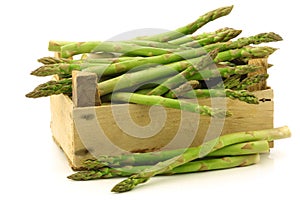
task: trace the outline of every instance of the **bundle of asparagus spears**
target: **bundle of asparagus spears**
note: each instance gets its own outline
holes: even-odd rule
[[[271,47],[256,45],[261,43],[281,41],[282,39],[278,34],[271,32],[258,34],[253,36],[240,38],[236,40],[232,40],[242,32],[231,28],[222,28],[213,32],[193,35],[199,28],[216,19],[229,14],[234,6],[217,8],[201,16],[195,21],[174,31],[165,32],[157,35],[146,36],[124,41],[95,41],[81,42],[49,41],[49,51],[59,52],[60,57],[45,57],[37,60],[45,65],[34,70],[31,74],[37,76],[59,75],[60,79],[41,84],[25,96],[32,98],[43,97],[62,93],[71,96],[72,92],[71,72],[75,70],[96,73],[98,77],[98,89],[102,102],[126,102],[150,105],[159,105],[212,116],[229,116],[231,112],[226,112],[219,109],[213,109],[205,105],[201,106],[185,101],[190,98],[227,97],[253,104],[258,104],[258,99],[246,89],[268,78],[268,74],[257,74],[253,76],[247,76],[248,74],[259,70],[262,66],[249,65],[248,60],[255,58],[265,58],[272,54],[276,49]],[[76,55],[83,55],[78,59],[71,59]]]
[[[89,180],[128,176],[129,177],[112,188],[112,192],[125,192],[131,190],[136,186],[147,181],[152,177],[156,175],[170,175],[174,174],[198,172],[236,167],[248,166],[259,162],[261,154],[270,152],[269,142],[279,139],[290,137],[291,133],[287,126],[282,127],[256,131],[252,131],[233,133],[224,135],[204,143],[197,147],[156,152],[144,153],[136,153],[128,155],[114,156],[103,156],[96,159],[87,160],[83,163],[85,168],[78,172],[67,177],[73,180]]]
[[[102,103],[110,102],[143,104],[148,105],[158,105],[216,117],[227,117],[231,115],[229,111],[189,102],[189,98],[204,98],[227,97],[253,104],[259,104],[259,99],[247,89],[252,86],[268,79],[268,73],[254,73],[261,70],[261,66],[249,64],[249,60],[257,58],[268,58],[277,49],[267,46],[260,46],[261,43],[281,41],[282,39],[278,34],[270,32],[234,39],[243,31],[230,28],[222,28],[212,32],[206,32],[197,35],[193,34],[204,25],[214,20],[227,15],[231,12],[233,5],[216,9],[206,13],[193,22],[175,30],[149,36],[138,37],[130,40],[118,41],[90,41],[84,42],[50,41],[47,49],[57,53],[60,57],[45,57],[38,59],[42,66],[30,73],[36,76],[46,76],[55,75],[59,78],[37,86],[32,92],[28,93],[25,97],[34,98],[63,94],[72,97],[72,70],[97,73],[98,81],[97,87]],[[151,177],[157,175],[166,175],[227,168],[253,164],[259,161],[259,154],[269,152],[270,148],[269,142],[278,139],[289,137],[291,133],[287,127],[282,127],[266,130],[252,131],[228,134],[207,142],[198,147],[165,151],[116,156],[103,156],[93,160],[85,161],[83,170],[67,177],[74,180],[85,180],[123,176],[130,176],[111,190],[117,192],[124,192],[132,189],[137,185],[145,182]]]

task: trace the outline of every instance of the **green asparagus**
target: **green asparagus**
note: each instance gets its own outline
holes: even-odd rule
[[[213,59],[217,56],[218,52],[217,50],[210,51],[207,55],[203,56],[201,62],[199,62],[199,64],[193,66],[193,65],[190,66],[180,73],[168,79],[164,82],[149,92],[148,95],[162,95],[168,91],[168,90],[173,89],[182,84],[192,77],[192,76],[196,74],[201,70],[209,65],[210,65],[213,63]]]
[[[188,36],[179,38],[175,40],[170,41],[169,43],[174,44],[185,46],[193,46],[191,43],[197,42],[197,45],[202,46],[203,46],[214,43],[221,42],[225,42],[236,37],[242,32],[241,30],[237,30],[230,28],[221,28],[223,29],[219,29],[214,32],[207,33],[203,33],[195,36]]]
[[[176,50],[164,49],[163,48],[147,47],[123,42],[103,41],[105,42],[95,41],[89,41],[87,42],[77,42],[68,44],[61,47],[61,54],[62,58],[68,58],[74,55],[85,53],[98,52],[108,52],[123,53],[123,55],[140,56],[151,56],[164,54],[169,53]]]
[[[252,154],[248,155],[229,156],[217,158],[209,158],[200,160],[192,161],[158,175],[167,175],[187,173],[207,171],[210,170],[224,169],[228,168],[246,166],[259,162],[260,158],[259,154]],[[82,181],[99,179],[103,179],[117,177],[125,177],[130,176],[136,173],[138,173],[148,168],[150,166],[126,166],[121,168],[114,168],[104,167],[96,170],[82,171],[73,174],[67,177],[67,178],[78,181]]]
[[[27,94],[26,93],[26,97],[31,98],[45,97],[47,96],[61,94],[71,95],[72,93],[72,79],[68,78],[69,79],[62,79],[58,81],[56,81],[52,80],[38,86],[31,92]]]
[[[225,79],[223,83],[220,83],[227,89],[244,90],[248,88],[250,86],[252,86],[262,81],[267,79],[269,75],[267,74],[258,74],[254,76],[247,77],[243,79],[242,79],[241,75],[237,74],[234,75]],[[219,85],[218,85],[215,87],[219,87]]]
[[[256,131],[250,131],[234,133],[221,136],[213,140],[209,141],[198,147],[191,149],[189,149],[180,155],[165,161],[159,163],[131,176],[123,181],[119,183],[112,188],[112,192],[125,192],[131,190],[139,184],[143,183],[149,180],[153,176],[167,172],[177,167],[199,158],[202,158],[207,155],[207,154],[227,146],[238,143],[250,141],[261,140],[273,141],[273,140],[285,138],[290,137],[291,133],[288,127],[284,125],[284,127],[275,128]]]
[[[216,43],[205,46],[204,48],[206,51],[210,51],[216,49],[218,49],[220,52],[223,51],[231,49],[236,49],[241,48],[248,45],[253,44],[258,44],[272,42],[282,41],[282,37],[279,35],[273,32],[268,32],[266,33],[261,33],[253,36],[241,38],[235,41],[231,41],[220,43]]]
[[[243,101],[250,104],[257,104],[259,103],[259,99],[254,95],[246,90],[238,90],[224,89],[226,90],[218,89],[195,89],[197,90],[192,90],[185,93],[181,95],[178,95],[172,91],[169,91],[166,95],[165,93],[165,97],[170,98],[182,97],[187,98],[202,98],[221,97],[228,97],[232,99],[237,99],[241,101]]]
[[[216,63],[226,61],[231,61],[235,59],[242,58],[262,58],[267,57],[273,53],[277,50],[276,48],[268,47],[263,47],[261,46],[257,47],[253,47],[248,46],[238,49],[224,51],[219,53],[215,59],[214,60]]]
[[[176,88],[172,90],[168,90],[170,91],[164,95],[165,97],[174,99],[175,98],[179,97],[184,96],[187,92],[192,91],[192,90],[200,85],[199,81],[195,80],[191,80],[186,82],[181,85],[180,85]],[[150,90],[147,90],[149,91],[145,94],[147,94],[152,91]]]
[[[74,64],[52,65],[54,66],[48,65],[43,66],[30,73],[33,75],[40,76],[44,76],[56,74],[63,75],[71,74],[71,71],[75,69],[78,70],[86,70],[90,72],[94,72],[101,75],[109,75],[122,72],[126,72],[135,67],[151,63],[156,64],[166,64],[186,59],[194,58],[216,49],[220,51],[225,51],[231,55],[232,59],[242,58],[239,55],[243,57],[256,57],[260,52],[260,50],[254,51],[255,50],[249,51],[249,48],[240,49],[249,52],[249,55],[242,55],[241,51],[237,51],[233,54],[232,51],[226,51],[226,50],[242,48],[243,47],[250,44],[259,44],[264,42],[268,42],[281,41],[282,39],[279,35],[272,32],[268,33],[263,33],[245,38],[241,38],[235,41],[224,42],[222,43],[217,43],[205,46],[203,48],[199,48],[188,50],[182,50],[178,52],[173,52],[163,55],[153,56],[144,58],[136,59],[131,59],[125,62],[110,63],[115,59],[103,59],[110,61],[105,63],[109,64],[105,67],[101,65],[97,66],[89,65],[85,64],[81,64],[82,62],[73,62]],[[81,44],[83,47],[93,42],[86,42],[88,43],[72,44],[72,45],[79,49]],[[102,44],[113,44],[115,43],[109,42],[105,42]],[[224,53],[219,55],[222,60],[222,56],[227,55]],[[268,55],[263,54],[262,56],[258,55],[258,57],[264,57]],[[266,51],[272,51],[270,48]],[[227,57],[224,58],[226,59],[221,61],[226,61]],[[79,64],[74,67],[75,63]],[[264,51],[266,49],[261,49]],[[98,44],[101,46],[101,43]],[[159,50],[166,51],[161,49]],[[120,47],[121,50],[121,44]]]
[[[96,159],[91,159],[84,161],[83,165],[85,170],[98,170],[104,167],[121,168],[119,167],[130,166],[153,165],[165,160],[172,158],[181,154],[188,150],[184,148],[182,149],[166,150],[162,151],[142,153],[135,153],[126,155],[112,156],[101,156]],[[235,144],[222,148],[214,152],[208,154],[206,157],[222,156],[243,155],[261,153],[265,153],[269,152],[269,143],[264,140],[259,141],[253,141]]]
[[[147,40],[165,42],[173,40],[181,37],[185,35],[191,34],[195,32],[200,28],[209,22],[210,22],[218,18],[225,16],[229,14],[233,8],[233,6],[228,6],[230,7],[224,7],[216,9],[206,13],[198,18],[197,20],[185,26],[178,28],[174,31],[170,31],[155,35],[151,36],[142,37],[143,40]]]
[[[202,115],[207,115],[209,116],[222,118],[231,115],[230,112],[221,109],[215,108],[211,108],[207,106],[202,106],[198,104],[192,103],[186,101],[182,101],[173,99],[165,98],[160,96],[136,94],[137,93],[120,92],[116,92],[111,95],[111,101],[114,102],[120,102],[133,103],[145,105],[159,105],[170,108],[178,109],[191,112],[198,113]]]

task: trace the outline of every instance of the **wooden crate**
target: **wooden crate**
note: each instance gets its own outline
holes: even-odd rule
[[[260,99],[260,103],[255,105],[227,98],[197,99],[201,105],[224,105],[233,115],[225,119],[213,118],[169,108],[153,107],[132,104],[108,105],[95,106],[91,105],[86,106],[86,102],[83,103],[84,107],[78,106],[82,103],[78,102],[79,95],[72,99],[65,95],[61,95],[51,96],[51,128],[53,135],[53,139],[64,152],[69,161],[70,165],[73,169],[79,169],[82,165],[82,161],[91,158],[101,155],[115,155],[126,154],[134,152],[149,152],[153,151],[174,149],[200,145],[205,141],[221,135],[234,132],[273,128],[273,90],[266,87],[266,83],[262,83],[255,88],[250,88],[256,96]],[[255,60],[251,62],[262,64],[267,67],[267,60]],[[73,85],[73,90],[84,90]],[[148,115],[151,114],[152,118]]]

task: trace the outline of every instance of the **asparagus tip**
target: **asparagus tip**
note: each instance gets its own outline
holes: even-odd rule
[[[273,32],[270,32],[270,37],[274,39],[274,41],[282,41],[283,39],[280,35]]]
[[[53,74],[49,74],[49,73],[46,66],[48,65],[44,65],[44,66],[39,67],[31,72],[30,75],[38,76],[42,76],[55,75]]]
[[[121,193],[126,192],[131,190],[136,186],[141,183],[147,182],[146,181],[150,178],[145,178],[137,177],[134,175],[122,181],[116,185],[111,189],[111,192]]]

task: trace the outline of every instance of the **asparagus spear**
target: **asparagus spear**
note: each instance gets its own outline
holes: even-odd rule
[[[167,42],[160,42],[145,40],[140,40],[134,39],[132,40],[124,41],[125,43],[134,44],[142,46],[151,47],[161,48],[170,49],[189,49],[186,47],[182,47],[178,45],[169,43]]]
[[[69,79],[62,79],[58,81],[52,81],[52,80],[38,86],[31,92],[25,95],[26,97],[31,98],[45,97],[47,96],[61,94],[71,95],[72,93],[72,79],[68,78]]]
[[[64,58],[68,58],[74,55],[86,53],[97,52],[109,52],[122,53],[126,55],[137,56],[148,56],[159,55],[169,53],[172,51],[168,49],[167,49],[151,47],[147,47],[133,44],[129,44],[124,42],[120,42],[106,41],[102,42],[98,41],[89,41],[87,42],[77,42],[65,45],[61,47],[61,57]]]
[[[201,158],[212,152],[227,146],[238,143],[249,141],[261,140],[265,140],[270,141],[290,137],[290,132],[289,127],[285,126],[283,127],[254,131],[241,132],[224,135],[217,138],[209,141],[202,145],[196,148],[190,149],[186,151],[182,154],[171,159],[161,162],[142,171],[141,172],[131,176],[123,181],[119,183],[112,188],[112,192],[125,192],[133,189],[139,184],[143,183],[147,181],[152,177],[156,175],[164,173],[184,164],[196,159]]]
[[[91,63],[85,62],[87,63],[78,62],[74,62],[72,63],[65,63],[49,64],[42,66],[38,68],[31,72],[31,75],[40,76],[44,76],[55,75],[55,74],[63,76],[69,76],[71,75],[73,70],[85,71],[84,70],[84,69],[89,68],[94,70],[95,71],[99,70],[103,71],[111,64],[109,63]]]
[[[126,53],[131,52],[131,54],[136,55],[136,54],[145,56],[162,54],[162,52],[156,49],[146,48],[138,47],[140,48],[135,48],[130,45],[121,44],[115,45],[110,42],[102,42],[102,43],[98,41],[66,43],[64,42],[57,42],[56,41],[57,45],[53,45],[54,41],[49,42],[49,50],[56,50],[54,51],[60,50],[63,58],[67,58],[77,54],[93,52],[100,51],[108,51],[113,52]],[[226,15],[230,13],[233,7],[234,6],[225,7],[214,10],[207,13],[201,16],[195,21],[185,26],[179,28],[174,31],[167,32],[160,34],[152,36],[143,37],[142,40],[148,40],[164,42],[178,38],[188,34],[192,34],[201,27],[209,22]],[[147,49],[149,51],[144,51]]]
[[[244,90],[248,88],[248,87],[267,79],[269,75],[267,74],[260,74],[242,79],[241,75],[237,74],[234,75],[225,79],[223,83],[220,83],[227,89]],[[218,87],[219,87],[219,85],[215,86]]]
[[[240,82],[236,87],[237,90],[244,90],[248,88],[248,87],[260,82],[267,79],[270,76],[267,74],[258,74],[254,76],[247,77]]]
[[[155,82],[159,82],[160,84],[166,80],[160,81],[156,80],[156,76],[162,77],[165,75],[175,75],[177,71],[182,71],[184,66],[188,66],[192,63],[196,64],[201,58],[196,58],[189,61],[183,61],[166,65],[170,68],[161,68],[161,67],[146,69],[146,71],[140,72],[119,76],[110,80],[108,80],[98,84],[98,88],[107,88],[101,90],[101,96],[110,93],[117,85],[123,89],[127,87],[132,87],[136,83],[135,80],[144,80],[146,81],[155,80]],[[260,66],[244,65],[245,66],[226,67],[208,70],[202,70],[201,73],[197,73],[190,78],[190,80],[202,80],[206,79],[221,76],[229,79],[233,79],[229,76],[234,74],[239,75],[246,74],[253,71],[257,70]],[[51,80],[49,83],[45,83],[40,86],[36,87],[32,92],[27,95],[27,97],[35,98],[53,95],[63,93],[69,95],[72,93],[71,80],[65,81],[63,79],[56,82]],[[238,82],[234,86],[234,87],[239,84],[240,76],[238,76]],[[229,84],[225,84],[226,88],[233,88],[227,85]],[[61,84],[64,84],[64,86],[61,90]],[[229,81],[226,79],[224,82],[225,83]],[[40,88],[43,88],[43,91],[40,91]],[[139,81],[140,84],[144,81]],[[53,86],[57,83],[56,87]],[[147,74],[147,76],[144,75]]]
[[[42,63],[46,65],[52,64],[65,63],[72,63],[72,60],[68,59],[61,58],[51,57],[43,57],[39,59],[38,58],[38,62]]]
[[[188,36],[179,38],[175,40],[169,41],[169,43],[174,44],[185,46],[192,46],[194,45],[189,44],[196,41],[200,46],[204,46],[210,44],[218,42],[225,42],[237,36],[242,32],[241,30],[237,30],[230,28],[226,28],[228,27],[220,29],[219,29],[214,32],[207,33],[203,33],[195,36]]]
[[[142,84],[144,84],[150,81],[154,81],[161,78],[174,75],[181,71],[182,71],[190,66],[197,65],[201,65],[201,64],[206,57],[207,56],[202,56],[200,57],[181,61],[168,64],[163,66],[159,66],[131,73],[127,73],[109,80],[98,83],[98,89],[100,93],[100,94],[105,95],[110,93],[115,90],[120,90],[126,88],[128,88]]]
[[[238,49],[224,51],[219,53],[215,59],[214,60],[216,63],[226,61],[231,61],[235,59],[242,58],[262,58],[267,57],[273,53],[277,50],[276,48],[268,47],[264,47],[258,46],[260,47],[253,47],[248,46]]]
[[[113,59],[107,59],[111,62],[105,62],[108,64],[106,68],[100,65],[97,67],[89,67],[86,62],[83,67],[81,62],[74,62],[78,64],[75,68],[73,64],[63,64],[60,68],[60,65],[49,65],[43,66],[37,69],[30,74],[40,76],[45,76],[49,75],[58,74],[64,75],[71,74],[71,71],[75,69],[80,70],[84,69],[90,72],[94,72],[101,75],[109,75],[117,73],[124,72],[130,70],[135,67],[148,64],[149,63],[166,64],[179,61],[185,59],[195,58],[213,50],[218,49],[219,51],[223,51],[231,49],[236,49],[236,50],[231,51],[227,51],[219,55],[219,59],[222,61],[227,61],[228,57],[232,60],[246,57],[250,58],[255,57],[265,57],[267,52],[271,52],[275,49],[263,48],[256,50],[255,49],[249,50],[250,47],[246,47],[239,50],[237,49],[250,44],[259,44],[265,42],[271,42],[283,40],[280,36],[272,32],[268,33],[263,33],[245,38],[241,38],[236,41],[232,41],[207,45],[202,48],[198,48],[189,50],[182,50],[178,52],[173,52],[168,54],[137,59],[131,59],[126,62],[121,62],[110,64],[113,61]],[[80,45],[85,46],[85,43],[81,43],[77,45],[71,44],[77,48],[80,48]],[[247,51],[250,54],[246,55]],[[94,66],[91,63],[90,66]],[[161,49],[159,50],[165,51]]]
[[[273,32],[269,32],[265,33],[261,33],[253,36],[241,38],[235,41],[230,41],[226,42],[218,43],[211,44],[204,47],[206,51],[210,51],[217,48],[220,52],[223,51],[231,49],[236,49],[241,48],[248,45],[253,44],[258,44],[272,42],[282,41],[282,37],[279,35]]]
[[[197,90],[192,90],[187,92],[180,96],[187,98],[201,98],[220,97],[228,97],[232,99],[237,99],[241,101],[243,101],[250,104],[258,104],[259,102],[258,98],[254,95],[246,90],[238,90],[224,89],[226,90],[218,89],[195,89]],[[169,91],[165,96],[165,97],[170,98],[175,98],[179,96],[177,95],[171,91]]]
[[[62,46],[67,45],[72,43],[74,42],[64,41],[58,41],[50,40],[48,44],[48,50],[51,51],[60,52]]]
[[[153,152],[141,153],[135,153],[126,155],[112,156],[101,156],[96,159],[91,159],[84,161],[83,166],[84,164],[84,169],[89,170],[98,170],[104,167],[112,167],[114,168],[119,167],[130,166],[153,165],[157,163],[174,157],[184,153],[188,149],[175,149],[173,150],[169,150]],[[235,144],[227,147],[222,148],[214,152],[208,154],[206,157],[221,156],[243,155],[269,152],[269,146],[268,141],[262,140],[260,141],[253,141]],[[189,148],[194,148],[193,146]]]
[[[142,58],[137,58],[125,59],[122,57],[114,59],[103,59],[106,61],[110,61],[115,63],[109,63],[104,67],[103,65],[95,66],[94,63],[100,63],[96,61],[92,62],[88,60],[79,61],[72,63],[67,64],[63,63],[42,66],[35,70],[30,74],[40,76],[45,76],[57,74],[62,75],[66,75],[71,74],[72,70],[77,69],[75,70],[80,70],[92,72],[96,73],[99,75],[110,75],[114,74],[128,71],[136,67],[141,66],[148,64],[166,64],[183,60],[184,59],[188,59],[198,57],[206,53],[203,49],[199,48],[199,49],[184,50],[179,52],[166,54],[157,56],[146,57]]]
[[[195,88],[199,86],[200,85],[199,81],[195,80],[191,80],[189,81],[188,81],[184,83],[178,87],[174,89],[169,91],[169,92],[164,95],[165,97],[174,99],[175,98],[182,96],[188,92],[193,90]],[[152,91],[150,89],[146,94]]]
[[[102,58],[90,58],[88,57],[83,59],[77,60],[67,59],[63,58],[49,57],[43,57],[38,59],[38,62],[45,64],[43,65],[60,64],[60,63],[67,64],[79,64],[86,63],[84,64],[91,63],[96,63],[101,64],[105,63],[109,64],[114,63],[137,59],[142,58],[140,57],[120,57]]]
[[[194,75],[200,70],[213,63],[213,59],[217,56],[218,51],[217,50],[213,50],[206,55],[201,58],[203,58],[200,63],[194,66],[190,66],[180,73],[168,79],[164,82],[149,92],[148,95],[161,95],[165,93],[170,89],[173,89],[187,81],[187,79],[189,79]]]
[[[265,42],[271,42],[283,40],[280,36],[272,32],[269,33],[263,33],[253,36],[246,38],[241,38],[236,41],[232,41],[223,43],[218,43],[211,45],[204,46],[203,48],[198,48],[189,50],[185,50],[168,54],[150,57],[138,59],[131,62],[122,63],[122,67],[118,67],[127,71],[137,66],[149,63],[165,64],[182,60],[183,59],[188,59],[197,57],[214,50],[217,49],[220,51],[225,51],[218,56],[217,62],[221,62],[229,60],[233,60],[239,58],[247,58],[264,57],[268,56],[273,53],[276,49],[269,47],[243,47],[250,44],[259,44]],[[107,74],[118,73],[123,71],[117,71],[113,68],[118,68],[115,66],[110,66],[113,72]],[[235,49],[237,50],[229,51],[231,49]]]
[[[189,78],[189,80],[203,80],[211,78],[219,77],[228,78],[232,75],[242,75],[250,73],[248,72],[253,72],[260,68],[261,68],[261,66],[247,65],[238,65],[234,67],[229,67],[225,66],[217,68],[209,69],[205,69],[198,72],[200,73],[197,73]]]
[[[164,42],[176,39],[181,37],[185,35],[192,34],[198,30],[200,28],[209,22],[221,17],[224,16],[228,15],[231,11],[233,7],[234,6],[230,6],[228,7],[222,7],[211,11],[206,13],[198,18],[197,20],[185,26],[178,28],[174,31],[170,31],[155,35],[151,36],[142,37],[143,40],[147,40]]]
[[[171,170],[159,175],[167,175],[187,173],[207,171],[210,170],[224,169],[228,168],[237,167],[247,166],[259,162],[260,158],[259,154],[253,154],[249,155],[228,156],[219,158],[211,158],[194,161],[185,164],[177,167]],[[78,172],[71,175],[66,178],[78,181],[82,181],[100,179],[118,177],[125,177],[130,176],[136,173],[138,173],[148,168],[150,166],[126,166],[122,168],[114,168],[104,167],[97,170],[83,171]]]
[[[114,102],[118,101],[129,103],[127,102],[145,105],[159,105],[170,108],[179,109],[185,111],[191,112],[198,113],[202,115],[207,115],[209,116],[222,118],[223,117],[230,116],[230,113],[220,109],[215,108],[211,108],[207,106],[201,106],[201,105],[179,100],[171,99],[158,96],[152,96],[133,93],[123,92],[116,92],[111,95],[111,101]]]
[[[149,81],[155,80],[166,76],[171,76],[177,73],[177,71],[181,71],[190,65],[198,63],[202,58],[193,58],[195,59],[186,60],[169,64],[163,67],[159,66],[132,73],[127,73],[111,79],[98,83],[98,89],[101,95],[102,96],[110,93],[115,90],[120,90],[125,88],[129,88],[141,84],[146,83]],[[65,90],[60,90],[60,86],[56,87],[51,86],[56,82],[50,82],[50,89],[42,91],[43,96],[47,95],[48,96],[55,94],[59,94],[65,92]],[[33,90],[33,91],[26,95],[27,97],[36,98],[40,97],[39,86]],[[59,80],[56,84],[61,85],[61,83],[65,83],[65,87],[71,88],[71,83],[67,84],[67,81],[60,82]],[[48,84],[47,83],[42,84],[44,89]]]
[[[75,45],[79,45],[80,46],[76,48],[78,52],[77,54],[84,52],[87,53],[93,51],[93,49],[97,46],[101,44],[101,41],[80,42],[70,41],[57,41],[51,40],[50,42],[49,40],[48,49],[49,51],[60,52],[62,47],[68,45],[72,44],[71,46],[75,47]],[[185,48],[178,46],[180,45],[168,43],[164,42],[165,43],[153,41],[139,40],[126,40],[124,41],[121,42],[132,44],[136,44],[142,46],[154,47],[159,48],[175,49],[180,48]]]

